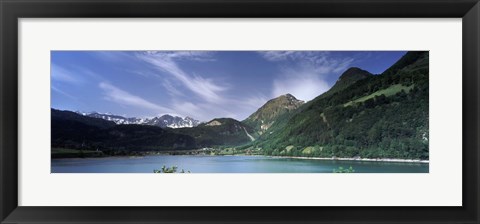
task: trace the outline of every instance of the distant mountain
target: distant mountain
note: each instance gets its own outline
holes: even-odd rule
[[[109,114],[105,114],[94,112],[88,113],[76,112],[89,117],[100,118],[106,120],[115,122],[117,124],[129,124],[148,125],[160,127],[164,128],[168,127],[169,128],[177,128],[194,127],[200,124],[200,121],[194,119],[189,117],[182,118],[182,117],[168,115],[168,114],[159,117],[147,118],[141,118],[131,117],[129,118],[117,115]]]
[[[246,125],[241,122],[231,118],[217,118],[208,122],[200,124],[196,127],[192,128],[185,128],[173,129],[172,131],[194,137],[198,146],[204,147],[221,146],[231,146],[240,145],[254,141],[253,130],[250,126]]]
[[[271,126],[278,118],[286,113],[293,111],[300,107],[305,102],[295,98],[292,94],[286,94],[270,100],[267,102],[255,112],[242,122],[247,125],[254,128],[255,132],[260,135],[266,132]]]
[[[177,116],[172,116],[167,114],[160,117],[156,117],[149,119],[144,120],[141,124],[157,126],[161,127],[178,128],[195,127],[199,125],[200,121],[194,119],[189,117],[182,118]]]
[[[93,117],[93,118],[89,117],[81,116],[77,113],[70,111],[65,111],[53,109],[51,109],[51,117],[52,121],[60,121],[75,122],[82,123],[86,125],[92,126],[103,129],[108,128],[114,127],[116,124],[115,122]]]
[[[240,132],[244,133],[244,129],[249,128],[247,129],[251,129],[251,128],[242,124],[241,122],[231,118],[216,118],[208,122],[204,123],[198,126],[201,127],[216,128],[221,129],[220,135],[221,134],[236,134]]]
[[[154,126],[129,124],[127,125],[116,125],[113,121],[109,121],[99,118],[84,116],[74,112],[51,109],[51,147],[85,150],[99,150],[104,152],[133,151],[156,151],[194,149],[196,148],[195,139],[190,136],[171,132],[172,129],[164,129]]]
[[[92,113],[81,113],[82,115],[90,117],[103,119],[106,120],[111,121],[117,124],[141,124],[146,121],[143,119],[133,117],[131,118],[127,118],[122,116],[110,114],[105,114],[94,112],[90,112]]]

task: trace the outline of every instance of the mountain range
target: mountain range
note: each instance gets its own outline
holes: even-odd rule
[[[129,118],[117,115],[100,113],[96,112],[87,113],[81,112],[76,112],[79,114],[90,117],[96,118],[100,118],[106,120],[115,122],[117,124],[130,124],[147,125],[156,126],[164,128],[168,127],[169,128],[176,128],[195,127],[199,125],[201,122],[192,118],[188,117],[183,118],[178,116],[174,116],[166,114],[158,117],[148,118],[143,118],[129,117]]]
[[[158,151],[196,149],[204,147],[232,147],[239,151],[255,151],[265,155],[284,156],[387,158],[428,159],[429,117],[429,53],[424,51],[412,51],[407,53],[382,74],[372,74],[360,68],[353,67],[346,70],[328,91],[307,102],[299,100],[289,93],[270,100],[242,122],[231,118],[218,118],[202,123],[190,118],[183,118],[167,115],[149,119],[125,118],[121,116],[92,113],[85,116],[77,113],[52,109],[52,147],[99,149],[104,151],[113,150],[139,151],[150,150]]]

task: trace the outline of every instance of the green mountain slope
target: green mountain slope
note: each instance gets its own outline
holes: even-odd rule
[[[245,144],[250,142],[254,140],[254,137],[250,135],[253,134],[253,129],[249,126],[241,123],[241,122],[231,118],[217,118],[205,123],[201,124],[196,127],[190,128],[184,128],[172,129],[173,132],[188,135],[193,137],[196,141],[197,147],[233,146]]]
[[[260,135],[266,132],[279,117],[285,114],[295,110],[301,106],[305,102],[295,98],[292,94],[286,94],[270,100],[261,107],[254,113],[242,122],[243,123],[250,126],[254,129],[256,134]]]
[[[287,113],[282,113],[275,117],[269,130],[264,136],[260,136],[255,144],[270,139],[272,134],[282,132],[287,126],[289,121],[293,116],[311,108],[318,100],[329,97],[340,91],[345,89],[352,85],[358,81],[366,78],[372,76],[372,74],[364,70],[358,68],[352,67],[354,68],[347,69],[340,77],[332,88],[328,91],[315,98],[315,99],[303,104],[299,105],[297,109],[291,110]]]
[[[276,121],[267,134],[262,136],[258,141],[254,142],[253,147],[261,148],[265,154],[278,155],[335,157],[399,158],[428,159],[428,52],[409,52],[390,68],[380,75],[368,75],[344,88],[330,94],[320,96],[302,106],[287,117],[280,117],[283,121]]]

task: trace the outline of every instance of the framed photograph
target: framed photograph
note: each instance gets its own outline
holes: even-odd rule
[[[480,6],[477,0],[457,1],[288,1],[136,1],[40,0],[36,1],[1,1],[1,38],[0,209],[1,223],[303,223],[479,223],[479,166],[478,139],[479,38]]]
[[[51,90],[51,173],[289,173],[429,173],[429,51],[184,51],[52,51],[50,68]],[[111,111],[106,113],[96,111]]]

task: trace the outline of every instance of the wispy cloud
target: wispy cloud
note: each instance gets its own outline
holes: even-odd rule
[[[286,60],[292,56],[294,53],[295,55],[295,51],[260,51],[259,54],[267,60],[270,61],[281,61]]]
[[[66,92],[58,88],[53,85],[51,85],[51,90],[52,90],[62,95],[74,100],[78,100],[78,98],[73,96],[70,94],[69,94]]]
[[[166,58],[174,60],[180,60],[201,61],[216,61],[213,57],[213,53],[209,51],[147,51],[146,53],[150,55],[154,55],[159,57]]]
[[[344,57],[334,57],[330,52],[306,51],[263,51],[258,53],[265,59],[272,62],[278,63],[281,70],[280,76],[273,81],[272,97],[276,97],[288,93],[292,94],[299,99],[308,101],[328,90],[330,86],[326,80],[329,75],[338,75],[345,70],[354,62],[354,58]],[[284,66],[285,62],[287,62],[289,66]]]
[[[183,100],[183,101],[174,100],[172,107],[176,112],[184,116],[187,116],[192,117],[201,121],[207,121],[212,118],[211,117],[212,115],[209,110],[213,107],[209,107],[205,104],[196,103]]]
[[[65,68],[59,66],[55,64],[51,64],[51,78],[53,81],[57,81],[62,82],[73,84],[79,84],[83,82],[84,81],[69,70]]]
[[[100,82],[99,86],[104,92],[104,99],[117,103],[121,105],[129,106],[133,106],[151,110],[158,114],[167,113],[172,113],[173,111],[166,107],[161,106],[144,99],[140,97],[127,92],[117,87],[105,82]]]
[[[205,56],[202,53],[197,52],[191,53],[176,52],[170,53],[160,52],[162,53],[154,52],[150,52],[143,54],[138,54],[138,58],[153,65],[158,69],[169,74],[189,90],[204,100],[210,102],[219,102],[222,100],[221,93],[228,89],[226,85],[221,85],[216,83],[211,79],[196,75],[187,73],[176,63],[175,59],[182,59],[201,60],[202,57],[209,58],[211,57]]]
[[[117,62],[122,62],[128,60],[132,58],[132,54],[128,51],[93,51],[89,52],[92,56],[98,59],[105,61],[119,63]]]
[[[162,79],[162,85],[167,91],[170,96],[175,97],[181,96],[185,96],[185,94],[183,93],[172,84],[168,79],[164,79],[163,81]]]
[[[325,51],[262,51],[258,52],[263,58],[269,61],[275,62],[288,61],[293,62],[299,66],[297,67],[312,69],[320,75],[327,74],[327,73],[343,71],[347,67],[354,62],[354,58],[346,57],[337,58],[333,56],[331,52]]]
[[[249,107],[258,109],[259,108],[267,102],[270,98],[265,96],[261,94],[257,94],[259,95],[250,96],[244,99],[240,102],[239,103],[244,105],[244,107]]]

